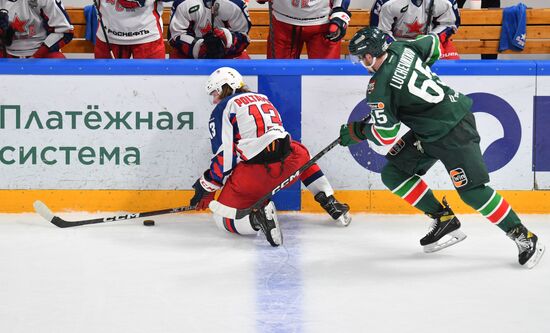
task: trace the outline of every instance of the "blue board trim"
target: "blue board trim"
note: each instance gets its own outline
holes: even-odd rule
[[[224,66],[236,67],[243,75],[271,75],[275,76],[296,75],[368,75],[366,69],[347,60],[211,60],[150,60],[124,59],[112,60],[78,59],[0,59],[0,75],[208,75],[218,68]],[[502,60],[466,60],[450,61],[437,61],[433,67],[434,71],[440,75],[538,75],[550,75],[550,61]],[[536,71],[539,63],[540,70]]]
[[[440,75],[453,75],[468,76],[472,75],[493,76],[507,75],[520,76],[533,76],[537,74],[537,61],[519,60],[447,60],[445,61],[437,61],[432,67],[433,71]]]
[[[550,61],[546,60],[548,61],[536,61],[537,65],[537,75],[540,76],[549,76],[550,74]]]

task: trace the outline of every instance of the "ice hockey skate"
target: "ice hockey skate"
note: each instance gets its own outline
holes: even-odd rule
[[[420,243],[423,247],[424,253],[430,253],[438,251],[453,245],[465,239],[466,235],[462,231],[458,230],[460,227],[460,222],[448,205],[446,199],[442,198],[444,208],[439,212],[432,214],[426,214],[433,219],[433,221],[431,229],[426,236],[421,239]]]
[[[351,221],[351,217],[349,213],[349,205],[341,203],[336,200],[333,195],[327,197],[325,193],[321,191],[314,196],[314,198],[329,215],[335,220],[337,225],[344,226],[348,226]]]
[[[519,264],[529,269],[533,268],[540,260],[545,250],[545,245],[538,243],[538,237],[534,234],[528,230],[527,230],[525,226],[521,225],[507,232],[507,236],[513,240],[516,244],[519,252],[518,257]]]
[[[252,212],[250,215],[250,219],[252,227],[256,230],[261,230],[272,247],[277,247],[283,243],[283,236],[279,224],[274,203],[271,200],[267,205],[262,208]]]

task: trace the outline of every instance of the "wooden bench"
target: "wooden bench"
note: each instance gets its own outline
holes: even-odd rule
[[[459,54],[484,54],[497,53],[501,29],[502,9],[485,9],[477,10],[461,9],[461,18],[462,24],[453,39]],[[550,54],[550,8],[527,9],[527,42],[523,54]],[[250,32],[251,43],[247,50],[249,54],[258,55],[264,55],[266,51],[267,39],[269,27],[269,16],[267,10],[257,9],[250,9],[250,15],[253,26]],[[62,49],[67,53],[93,53],[93,47],[92,43],[84,39],[86,23],[82,8],[67,8],[68,13],[75,28],[74,40]],[[356,31],[369,24],[369,10],[352,10],[352,19],[343,44],[342,53],[346,55],[348,41]],[[165,9],[163,13],[164,33],[165,39],[170,16],[170,9]],[[167,41],[166,42],[167,52],[171,49]],[[503,53],[518,53],[513,51],[506,51]]]

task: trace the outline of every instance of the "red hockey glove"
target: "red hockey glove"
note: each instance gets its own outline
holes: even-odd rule
[[[439,32],[438,36],[441,44],[445,44],[448,40],[452,34],[447,33],[449,32],[444,31],[440,33]]]
[[[229,29],[225,28],[214,28],[213,34],[223,42],[225,48],[230,48],[233,43],[233,35]]]
[[[448,32],[444,31],[438,35],[440,42],[440,46],[441,52],[440,59],[445,60],[456,60],[460,59],[460,57],[454,45],[451,37],[453,33],[454,32]]]
[[[341,40],[345,36],[347,27],[349,23],[351,17],[351,13],[345,9],[341,7],[334,7],[329,17],[329,25],[328,32],[325,36],[325,38],[331,41],[335,42]]]
[[[213,199],[216,191],[220,187],[205,179],[207,178],[203,175],[194,183],[192,187],[194,188],[195,192],[194,196],[190,201],[190,206],[196,206],[195,210],[205,210]],[[206,174],[209,172],[207,171],[204,173]]]

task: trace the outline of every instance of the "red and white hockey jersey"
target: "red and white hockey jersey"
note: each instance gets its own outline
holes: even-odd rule
[[[201,58],[199,51],[203,41],[202,37],[212,30],[212,13],[211,9],[206,7],[203,0],[177,0],[173,2],[172,10],[172,14],[169,27],[169,39],[171,46],[179,50],[183,55],[189,58],[194,59]],[[251,23],[247,6],[243,0],[215,0],[216,11],[213,24],[215,28],[224,28],[225,38],[228,42],[226,55],[231,56],[239,55],[249,44],[248,34],[252,24]]]
[[[275,18],[279,21],[298,26],[308,26],[325,24],[329,22],[329,18],[332,8],[337,7],[347,9],[351,0],[272,0],[271,7]]]
[[[251,159],[262,151],[272,142],[277,139],[286,137],[289,133],[285,130],[279,113],[265,95],[251,92],[232,95],[224,99],[216,106],[211,115],[209,125],[212,151],[214,155],[211,161],[209,178],[219,187],[223,184],[225,177],[229,175],[237,163]]]
[[[146,43],[155,41],[162,37],[162,16],[163,6],[162,1],[152,0],[97,0],[109,42],[114,44],[123,45],[133,45]],[[102,29],[98,27],[97,32],[97,38],[104,42],[106,42]]]
[[[6,50],[9,55],[19,57],[31,57],[43,44],[52,51],[58,51],[62,46],[71,41],[73,34],[73,28],[61,0],[0,0],[0,8],[7,10],[11,27],[15,32],[11,46],[6,46]]]
[[[377,0],[373,5],[370,18],[370,25],[377,27],[391,36],[395,39],[413,39],[417,36],[425,33],[426,24],[430,24],[428,31],[439,35],[444,33],[449,36],[454,33],[460,24],[460,18],[457,5],[456,0]],[[429,8],[432,1],[433,1],[432,16],[432,22],[427,22],[428,18]]]

